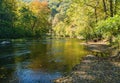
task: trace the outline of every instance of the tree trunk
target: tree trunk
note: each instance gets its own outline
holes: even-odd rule
[[[32,27],[31,28],[33,32],[34,30],[34,28],[36,24],[36,22],[34,20]]]
[[[107,17],[107,9],[105,0],[103,0],[103,5],[105,16],[105,20]]]
[[[98,21],[97,12],[97,8],[94,8],[95,18],[97,24]]]
[[[113,9],[113,0],[109,0],[110,6],[110,17],[113,17],[114,16]]]
[[[112,34],[109,38],[109,42],[111,45],[112,41]]]
[[[114,10],[115,8],[114,13],[116,16],[117,12],[117,6],[118,0],[115,0],[115,6]]]

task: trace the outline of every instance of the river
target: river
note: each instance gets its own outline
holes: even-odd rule
[[[88,53],[85,46],[81,45],[80,44],[81,41],[77,39],[54,39],[36,40],[26,40],[20,39],[18,40],[12,40],[12,44],[3,46],[5,45],[0,46],[0,83],[53,83],[53,80],[57,78],[61,77],[69,73],[75,65],[79,63],[83,56],[87,55]]]

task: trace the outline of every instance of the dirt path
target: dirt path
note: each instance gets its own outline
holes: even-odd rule
[[[79,43],[85,46],[87,46],[88,50],[93,51],[101,52],[111,49],[107,43],[105,42],[87,42],[89,43],[82,42],[84,43]]]
[[[120,83],[120,62],[115,61],[103,60],[99,59],[93,55],[89,55],[85,57],[84,57],[81,63],[77,65],[73,68],[73,70],[70,75],[69,75],[65,77],[60,78],[55,80],[55,83]]]

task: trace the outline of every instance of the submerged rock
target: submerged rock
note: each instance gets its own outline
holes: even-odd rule
[[[13,42],[9,41],[2,41],[0,44],[3,45],[9,45]]]

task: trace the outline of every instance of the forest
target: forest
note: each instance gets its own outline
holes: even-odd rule
[[[33,37],[40,37],[45,35],[48,31],[51,26],[50,22],[48,21],[50,13],[50,9],[48,7],[48,3],[46,2],[41,2],[36,0],[30,3],[19,0],[0,0],[0,38],[16,38]]]
[[[119,83],[120,81],[120,0],[0,0],[0,83]]]
[[[13,0],[1,0],[0,3],[0,38],[27,38],[31,37],[36,38],[40,38],[49,36],[56,37],[64,37],[77,38],[81,38],[87,40],[93,40],[95,41],[105,39],[110,41],[108,42],[112,42],[114,40],[119,40],[120,22],[120,15],[119,17],[120,11],[120,5],[119,7],[120,1],[118,0],[69,0],[47,0],[49,1],[43,0],[42,1],[36,0],[29,1]]]

